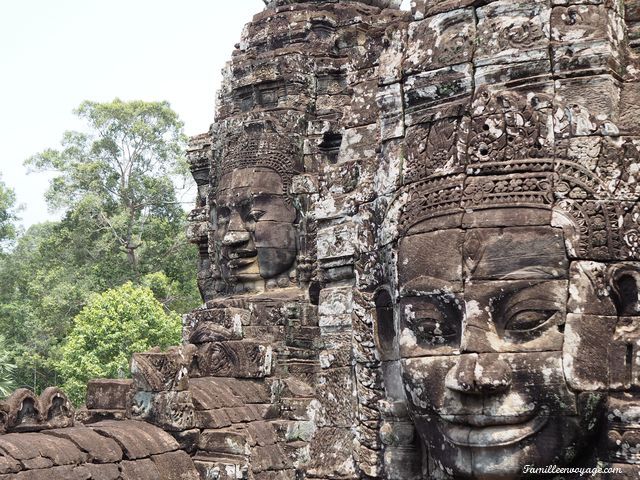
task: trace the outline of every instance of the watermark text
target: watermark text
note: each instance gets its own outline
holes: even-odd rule
[[[550,475],[578,475],[581,477],[586,477],[604,474],[622,474],[622,469],[618,467],[604,467],[599,465],[595,467],[559,467],[555,465],[551,465],[543,467],[537,467],[533,465],[525,465],[523,468],[523,473],[527,474]]]

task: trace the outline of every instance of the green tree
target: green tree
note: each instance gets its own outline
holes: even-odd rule
[[[16,235],[16,227],[15,223],[18,219],[17,212],[15,192],[2,181],[0,179],[0,246],[5,247],[15,239]]]
[[[0,398],[8,396],[15,387],[15,384],[13,380],[13,374],[15,370],[15,365],[11,362],[10,355],[6,347],[5,338],[0,335]]]
[[[141,273],[140,252],[155,229],[164,228],[163,221],[174,225],[184,213],[176,197],[175,177],[186,178],[187,167],[183,154],[187,140],[182,131],[183,124],[167,102],[122,101],[117,99],[110,103],[83,102],[74,112],[89,125],[88,132],[69,131],[64,134],[61,150],[49,149],[28,159],[25,165],[37,171],[53,171],[57,173],[47,193],[47,199],[52,207],[74,213],[77,222],[83,222],[89,231],[116,245],[126,256],[128,268],[137,276]]]
[[[14,377],[18,386],[26,386],[38,391],[61,380],[60,363],[62,356],[60,349],[74,324],[74,319],[86,304],[91,294],[103,292],[131,281],[137,285],[150,285],[166,311],[184,313],[200,303],[196,280],[197,249],[185,238],[186,214],[177,198],[177,183],[186,180],[186,164],[183,158],[184,137],[180,120],[166,102],[116,101],[106,103],[84,102],[75,112],[88,124],[84,132],[66,132],[60,148],[47,150],[30,158],[26,163],[31,169],[53,171],[55,176],[46,195],[50,208],[63,210],[62,220],[31,226],[0,261],[0,331],[6,336],[8,348],[17,367]],[[0,214],[3,195],[0,188]]]
[[[73,317],[79,312],[92,292],[105,290],[102,279],[93,277],[89,266],[82,267],[83,252],[70,242],[68,229],[60,222],[48,222],[30,227],[18,240],[14,248],[0,261],[0,329],[6,337],[8,349],[13,353],[14,362],[17,367],[14,377],[18,386],[30,387],[37,391],[56,383],[57,375],[52,361],[58,348],[72,324]]]
[[[164,347],[180,343],[181,320],[178,314],[166,311],[148,287],[134,286],[130,281],[121,286],[92,296],[87,304],[74,319],[74,325],[61,349],[61,358],[57,366],[64,379],[63,387],[76,403],[81,403],[86,392],[86,382],[92,378],[107,377],[125,377],[129,375],[129,361],[132,353],[145,351],[154,346]]]

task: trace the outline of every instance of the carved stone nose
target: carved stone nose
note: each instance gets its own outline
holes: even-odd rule
[[[225,246],[231,246],[243,244],[250,240],[250,236],[249,232],[245,231],[228,231],[223,238],[222,243]]]
[[[498,358],[498,354],[465,354],[460,357],[454,367],[450,369],[445,378],[445,386],[449,389],[463,393],[482,395],[502,393],[510,388],[512,380],[512,372],[510,366],[504,361]]]

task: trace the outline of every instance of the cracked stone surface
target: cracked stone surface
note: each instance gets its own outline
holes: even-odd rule
[[[21,389],[0,405],[0,479],[130,479],[383,480],[520,479],[525,465],[618,469],[592,478],[623,480],[640,476],[640,60],[640,3],[634,0],[414,0],[408,12],[392,0],[270,0],[245,28],[227,66],[210,131],[192,138],[187,152],[198,191],[187,232],[199,249],[197,278],[204,305],[184,316],[183,345],[164,352],[157,350],[133,355],[133,379],[91,381],[86,406],[74,413],[63,392],[53,388],[39,397]]]

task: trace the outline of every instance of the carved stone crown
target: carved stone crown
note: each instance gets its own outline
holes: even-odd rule
[[[300,147],[298,138],[294,135],[285,136],[275,133],[245,128],[240,132],[234,135],[229,135],[229,139],[223,147],[221,157],[217,167],[216,184],[221,176],[237,169],[256,167],[264,167],[272,169],[280,175],[283,183],[283,193],[288,193],[291,182],[293,176],[302,172],[302,151]]]
[[[403,187],[397,198],[401,204],[398,230],[401,235],[414,225],[430,218],[497,208],[530,208],[557,211],[564,219],[565,225],[576,230],[576,256],[595,259],[640,259],[640,210],[637,203],[640,187],[629,166],[638,162],[638,149],[624,142],[597,134],[600,127],[595,118],[583,118],[580,122],[593,124],[594,132],[591,136],[577,135],[562,123],[580,114],[573,105],[554,106],[551,98],[543,94],[524,96],[512,91],[493,93],[481,88],[471,106],[470,112],[460,118],[444,118],[426,126],[412,126],[407,133],[408,154],[403,175]]]

